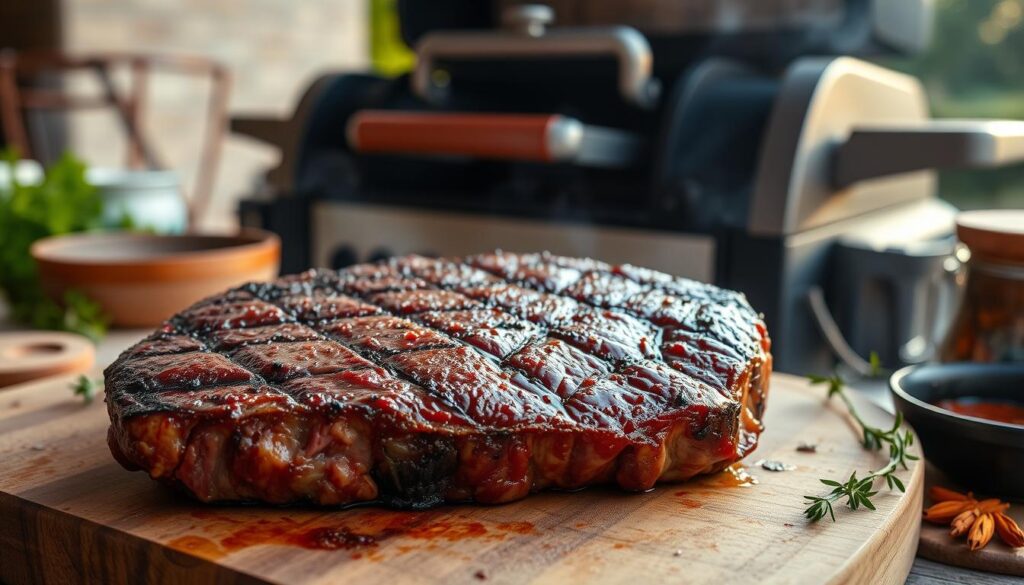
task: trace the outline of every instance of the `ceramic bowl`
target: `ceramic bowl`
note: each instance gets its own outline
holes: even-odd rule
[[[181,195],[178,175],[174,171],[162,170],[133,170],[102,168],[91,168],[86,171],[86,178],[97,190],[103,201],[103,225],[109,228],[116,228],[122,225],[124,216],[129,216],[136,227],[162,234],[180,234],[186,232],[188,221],[188,211],[185,199]]]
[[[86,168],[86,180],[95,187],[103,203],[101,222],[104,227],[115,230],[123,225],[125,216],[129,216],[136,227],[163,234],[179,234],[185,232],[188,226],[188,210],[186,200],[182,197],[179,176],[172,170],[155,170],[100,168]],[[33,160],[20,160],[15,163],[14,172],[20,184],[33,185],[40,183],[44,176],[43,166]],[[5,188],[11,181],[10,167],[0,164],[0,189]]]
[[[935,406],[935,401],[968,397],[1007,402],[1024,402],[1024,364],[949,363],[907,367],[896,372],[889,382],[896,407],[917,432],[927,459],[961,485],[985,495],[998,495],[1017,499],[1024,498],[1024,425],[1016,425],[963,415]]]
[[[69,235],[43,239],[32,245],[31,254],[38,264],[40,277],[44,290],[55,298],[60,298],[66,289],[77,289],[99,303],[110,317],[115,327],[152,327],[198,300],[246,282],[271,280],[278,275],[280,256],[280,240],[275,234],[257,230],[245,230],[234,236],[194,235],[156,235],[125,232]]]

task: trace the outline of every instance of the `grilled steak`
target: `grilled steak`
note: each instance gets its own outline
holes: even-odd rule
[[[153,478],[181,488],[203,501],[311,502],[330,506],[375,501],[403,507],[424,507],[443,502],[509,502],[537,490],[613,483],[629,490],[646,490],[659,481],[677,481],[723,469],[755,448],[771,370],[770,342],[762,321],[741,294],[634,266],[541,254],[495,253],[460,259],[433,259],[411,256],[334,271],[312,271],[266,284],[249,284],[200,302],[169,320],[161,329],[123,353],[105,372],[111,451],[126,468],[146,470]]]

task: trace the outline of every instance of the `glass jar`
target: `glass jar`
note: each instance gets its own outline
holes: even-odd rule
[[[991,210],[960,213],[957,218],[957,236],[970,252],[970,258],[967,264],[967,281],[959,311],[941,351],[940,360],[945,361],[1005,362],[1024,362],[1024,210]]]

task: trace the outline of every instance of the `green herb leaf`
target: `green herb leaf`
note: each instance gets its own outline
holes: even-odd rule
[[[905,486],[901,480],[897,476],[893,475],[886,475],[887,479],[891,481],[900,492],[905,492],[906,490]]]
[[[80,375],[70,386],[74,395],[81,396],[85,404],[90,404],[94,399],[96,390],[102,383],[102,379],[96,380],[90,378],[84,375]]]
[[[65,155],[48,168],[39,185],[24,185],[18,182],[14,171],[18,156],[10,149],[0,155],[0,165],[6,165],[12,178],[9,185],[0,185],[0,294],[6,298],[15,319],[37,328],[75,331],[97,341],[105,333],[108,321],[98,306],[78,291],[69,291],[57,302],[47,296],[39,283],[37,268],[30,254],[30,247],[35,241],[45,237],[99,228],[102,211],[102,200],[95,188],[86,181],[84,164],[70,155]]]

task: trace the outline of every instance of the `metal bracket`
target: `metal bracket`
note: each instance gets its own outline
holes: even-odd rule
[[[642,108],[651,108],[655,106],[661,89],[658,81],[652,77],[653,55],[647,39],[636,29],[624,26],[597,28],[586,27],[549,30],[547,26],[553,22],[553,13],[549,7],[541,5],[523,5],[512,7],[503,14],[504,30],[494,32],[458,31],[436,32],[425,35],[416,46],[417,63],[411,77],[411,85],[414,93],[428,102],[438,102],[441,96],[434,85],[433,78],[437,62],[444,59],[475,60],[518,58],[556,58],[568,56],[610,55],[616,58],[619,66],[619,92],[624,100]]]

